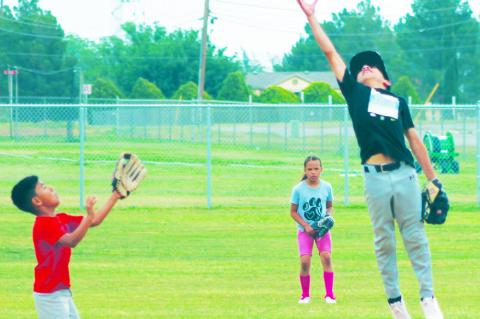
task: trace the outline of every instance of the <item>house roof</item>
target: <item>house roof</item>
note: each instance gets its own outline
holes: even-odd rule
[[[263,90],[273,85],[278,85],[294,77],[298,77],[308,82],[325,82],[329,84],[335,89],[338,89],[338,84],[335,76],[332,72],[328,71],[318,72],[307,72],[268,72],[248,73],[246,77],[246,83],[254,89],[259,89]]]

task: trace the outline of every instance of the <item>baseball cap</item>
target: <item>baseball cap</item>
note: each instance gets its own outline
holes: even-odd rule
[[[386,70],[385,65],[381,56],[378,52],[374,51],[363,51],[358,53],[350,59],[350,64],[349,68],[352,75],[355,79],[362,68],[365,65],[378,68],[381,72],[386,80],[390,80]]]

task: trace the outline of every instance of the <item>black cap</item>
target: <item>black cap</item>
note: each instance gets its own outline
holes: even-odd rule
[[[374,51],[364,51],[356,54],[350,61],[350,71],[355,80],[362,67],[365,65],[378,68],[381,72],[386,80],[390,80],[387,73],[383,60],[381,56],[378,52]]]
[[[35,211],[32,203],[32,199],[35,195],[35,188],[39,180],[38,176],[32,175],[33,176],[28,176],[19,181],[13,188],[11,192],[11,198],[14,204],[20,209],[27,212],[35,213]]]

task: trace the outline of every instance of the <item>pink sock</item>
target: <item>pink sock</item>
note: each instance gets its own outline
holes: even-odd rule
[[[331,297],[329,298],[335,299],[335,296],[333,292],[334,274],[333,272],[324,272],[324,281],[326,293],[326,296]]]
[[[310,287],[310,275],[308,275],[304,276],[300,275],[300,280],[302,291],[302,298],[307,297],[309,297]]]

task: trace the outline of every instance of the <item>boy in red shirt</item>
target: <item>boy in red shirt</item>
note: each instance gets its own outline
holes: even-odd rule
[[[34,294],[35,304],[39,319],[73,319],[80,318],[72,298],[70,288],[69,263],[72,249],[83,239],[89,228],[100,225],[121,196],[115,191],[101,209],[94,211],[94,206],[97,201],[96,197],[88,197],[86,203],[87,214],[83,216],[75,216],[56,212],[56,208],[60,203],[59,197],[52,187],[47,186],[39,180],[37,176],[28,176],[19,181],[12,189],[11,196],[13,203],[21,210],[34,214],[36,218],[33,227],[33,240],[38,264],[35,268]]]

